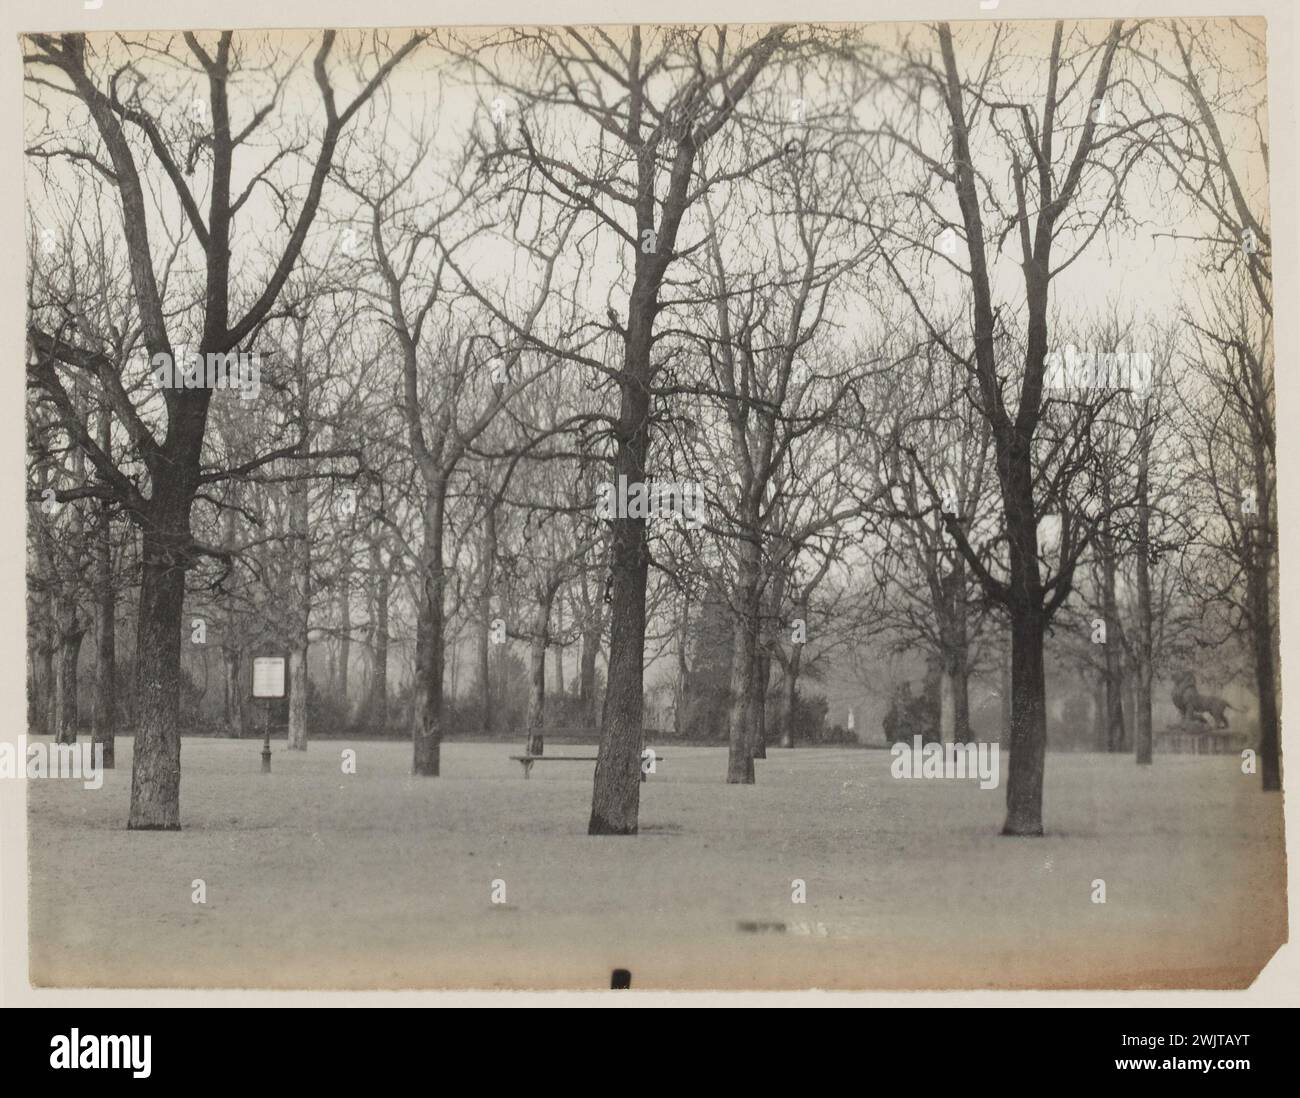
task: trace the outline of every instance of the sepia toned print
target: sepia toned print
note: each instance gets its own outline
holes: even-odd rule
[[[1266,27],[1260,19],[34,34],[26,36],[28,737],[7,768],[28,779],[30,964],[36,986],[320,988],[1219,988],[1248,986],[1287,935],[1279,728],[1278,575]]]

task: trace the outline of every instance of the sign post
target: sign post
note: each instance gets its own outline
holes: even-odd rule
[[[281,656],[261,656],[253,659],[253,697],[261,709],[264,732],[264,741],[262,753],[262,773],[269,774],[271,770],[270,734],[271,730],[271,702],[285,697],[285,658]]]

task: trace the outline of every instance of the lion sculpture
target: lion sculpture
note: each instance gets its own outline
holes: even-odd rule
[[[1190,669],[1176,673],[1171,698],[1183,719],[1188,722],[1195,721],[1223,729],[1230,727],[1225,711],[1236,708],[1223,698],[1215,695],[1203,695],[1197,691],[1195,675]]]

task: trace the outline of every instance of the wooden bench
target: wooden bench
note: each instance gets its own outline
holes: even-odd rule
[[[525,779],[529,778],[532,766],[538,762],[553,761],[597,761],[597,756],[586,756],[546,755],[512,755],[508,757],[522,764]],[[655,753],[654,760],[656,765],[664,760],[664,756]],[[647,781],[647,771],[642,767],[641,772],[641,782]],[[641,759],[645,758],[644,751]]]

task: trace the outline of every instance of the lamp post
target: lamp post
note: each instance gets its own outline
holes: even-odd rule
[[[271,724],[271,707],[273,700],[285,698],[286,660],[283,655],[256,656],[253,661],[253,698],[260,706],[264,728],[264,741],[261,756],[263,774],[271,773],[271,751],[270,746]]]

